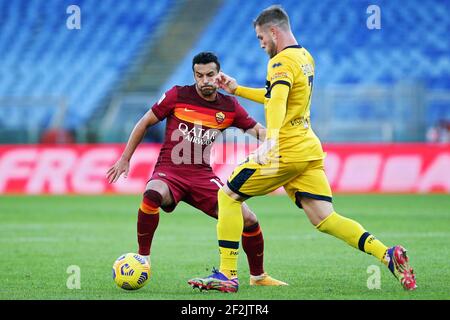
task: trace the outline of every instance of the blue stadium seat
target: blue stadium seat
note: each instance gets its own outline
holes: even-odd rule
[[[64,125],[68,130],[82,125],[88,120],[103,98],[107,96],[121,77],[143,44],[151,40],[152,33],[168,11],[175,0],[141,1],[124,0],[120,1],[108,0],[97,1],[85,0],[20,0],[14,1],[0,0],[0,16],[2,28],[0,34],[0,51],[2,55],[0,62],[0,97],[64,97],[68,104],[68,112]],[[74,4],[81,8],[81,30],[67,30],[66,21],[69,16],[66,12],[67,7]],[[11,111],[12,106],[0,108],[0,123],[14,124],[21,128],[20,111]],[[26,110],[27,117],[31,119],[45,115],[50,118],[47,110],[37,106]]]
[[[448,1],[425,1],[413,0],[400,3],[388,0],[366,1],[346,1],[284,0],[278,2],[289,12],[293,31],[300,43],[310,51],[315,58],[316,68],[315,88],[324,88],[338,84],[391,85],[405,80],[423,83],[427,89],[450,89],[450,43],[449,39],[450,21],[448,14]],[[264,85],[265,69],[267,57],[260,48],[252,27],[252,21],[261,10],[273,4],[272,0],[251,1],[227,0],[199,40],[161,90],[165,90],[175,84],[192,82],[192,75],[190,65],[193,55],[203,50],[211,50],[217,53],[222,63],[222,69],[239,80],[241,84],[260,87]],[[355,105],[353,110],[349,110],[349,114],[339,114],[344,119],[350,115],[362,119],[382,119],[391,115],[388,107],[372,112]],[[366,21],[369,16],[366,11],[369,4],[377,4],[381,9],[381,30],[369,30],[366,26]],[[437,113],[450,119],[450,104],[441,104],[445,111],[435,111],[427,113],[427,125],[432,124]],[[258,120],[263,120],[263,113],[257,113]],[[428,109],[436,107],[429,104]]]

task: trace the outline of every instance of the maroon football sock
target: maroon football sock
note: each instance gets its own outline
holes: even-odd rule
[[[137,234],[139,249],[139,254],[146,256],[150,254],[151,246],[154,234],[156,230],[159,223],[159,213],[158,211],[162,201],[162,197],[157,191],[149,190],[144,193],[144,197],[140,207],[138,211],[137,228]]]
[[[260,227],[258,222],[253,225],[249,227],[244,228],[242,235],[242,245],[243,249],[247,256],[247,259],[249,264],[250,274],[256,276],[260,275],[264,273],[263,261],[264,249],[264,241],[262,231]]]

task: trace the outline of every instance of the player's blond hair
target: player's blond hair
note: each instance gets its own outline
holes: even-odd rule
[[[281,27],[286,30],[290,30],[290,24],[289,17],[286,11],[282,7],[281,5],[272,5],[263,10],[253,22],[253,27],[260,26],[264,26],[269,24],[272,25],[277,25]]]

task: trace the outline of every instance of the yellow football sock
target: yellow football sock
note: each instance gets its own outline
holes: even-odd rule
[[[315,227],[320,231],[332,235],[346,242],[350,245],[376,257],[381,261],[384,262],[383,258],[387,248],[384,244],[364,229],[360,224],[353,220],[341,216],[335,212],[333,212]]]
[[[244,222],[243,221],[243,217],[241,209],[241,202],[233,199],[220,189],[218,193],[218,214],[217,233],[219,245],[220,259],[220,271],[229,278],[233,278],[237,277],[237,268],[239,243],[243,229]]]

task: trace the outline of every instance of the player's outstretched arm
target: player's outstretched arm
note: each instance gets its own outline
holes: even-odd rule
[[[124,176],[127,177],[129,169],[129,163],[133,154],[145,135],[147,128],[159,122],[158,118],[155,115],[152,110],[149,110],[137,123],[131,133],[126,146],[121,156],[117,161],[107,172],[106,176],[109,183],[113,183],[117,181],[120,176],[124,173]]]
[[[228,93],[242,97],[259,103],[264,104],[266,90],[263,88],[252,88],[240,86],[235,79],[224,73],[220,72],[217,78],[217,85]]]
[[[252,128],[248,129],[245,133],[247,133],[254,137],[260,141],[264,141],[266,137],[266,129],[262,124],[258,123]]]
[[[286,107],[289,91],[289,87],[282,85],[277,85],[273,87],[271,97],[267,105],[266,117],[267,125],[265,141],[252,153],[251,157],[258,163],[262,165],[266,164],[269,160],[269,153],[273,152],[277,153],[279,133],[279,131],[283,124],[286,113]]]

